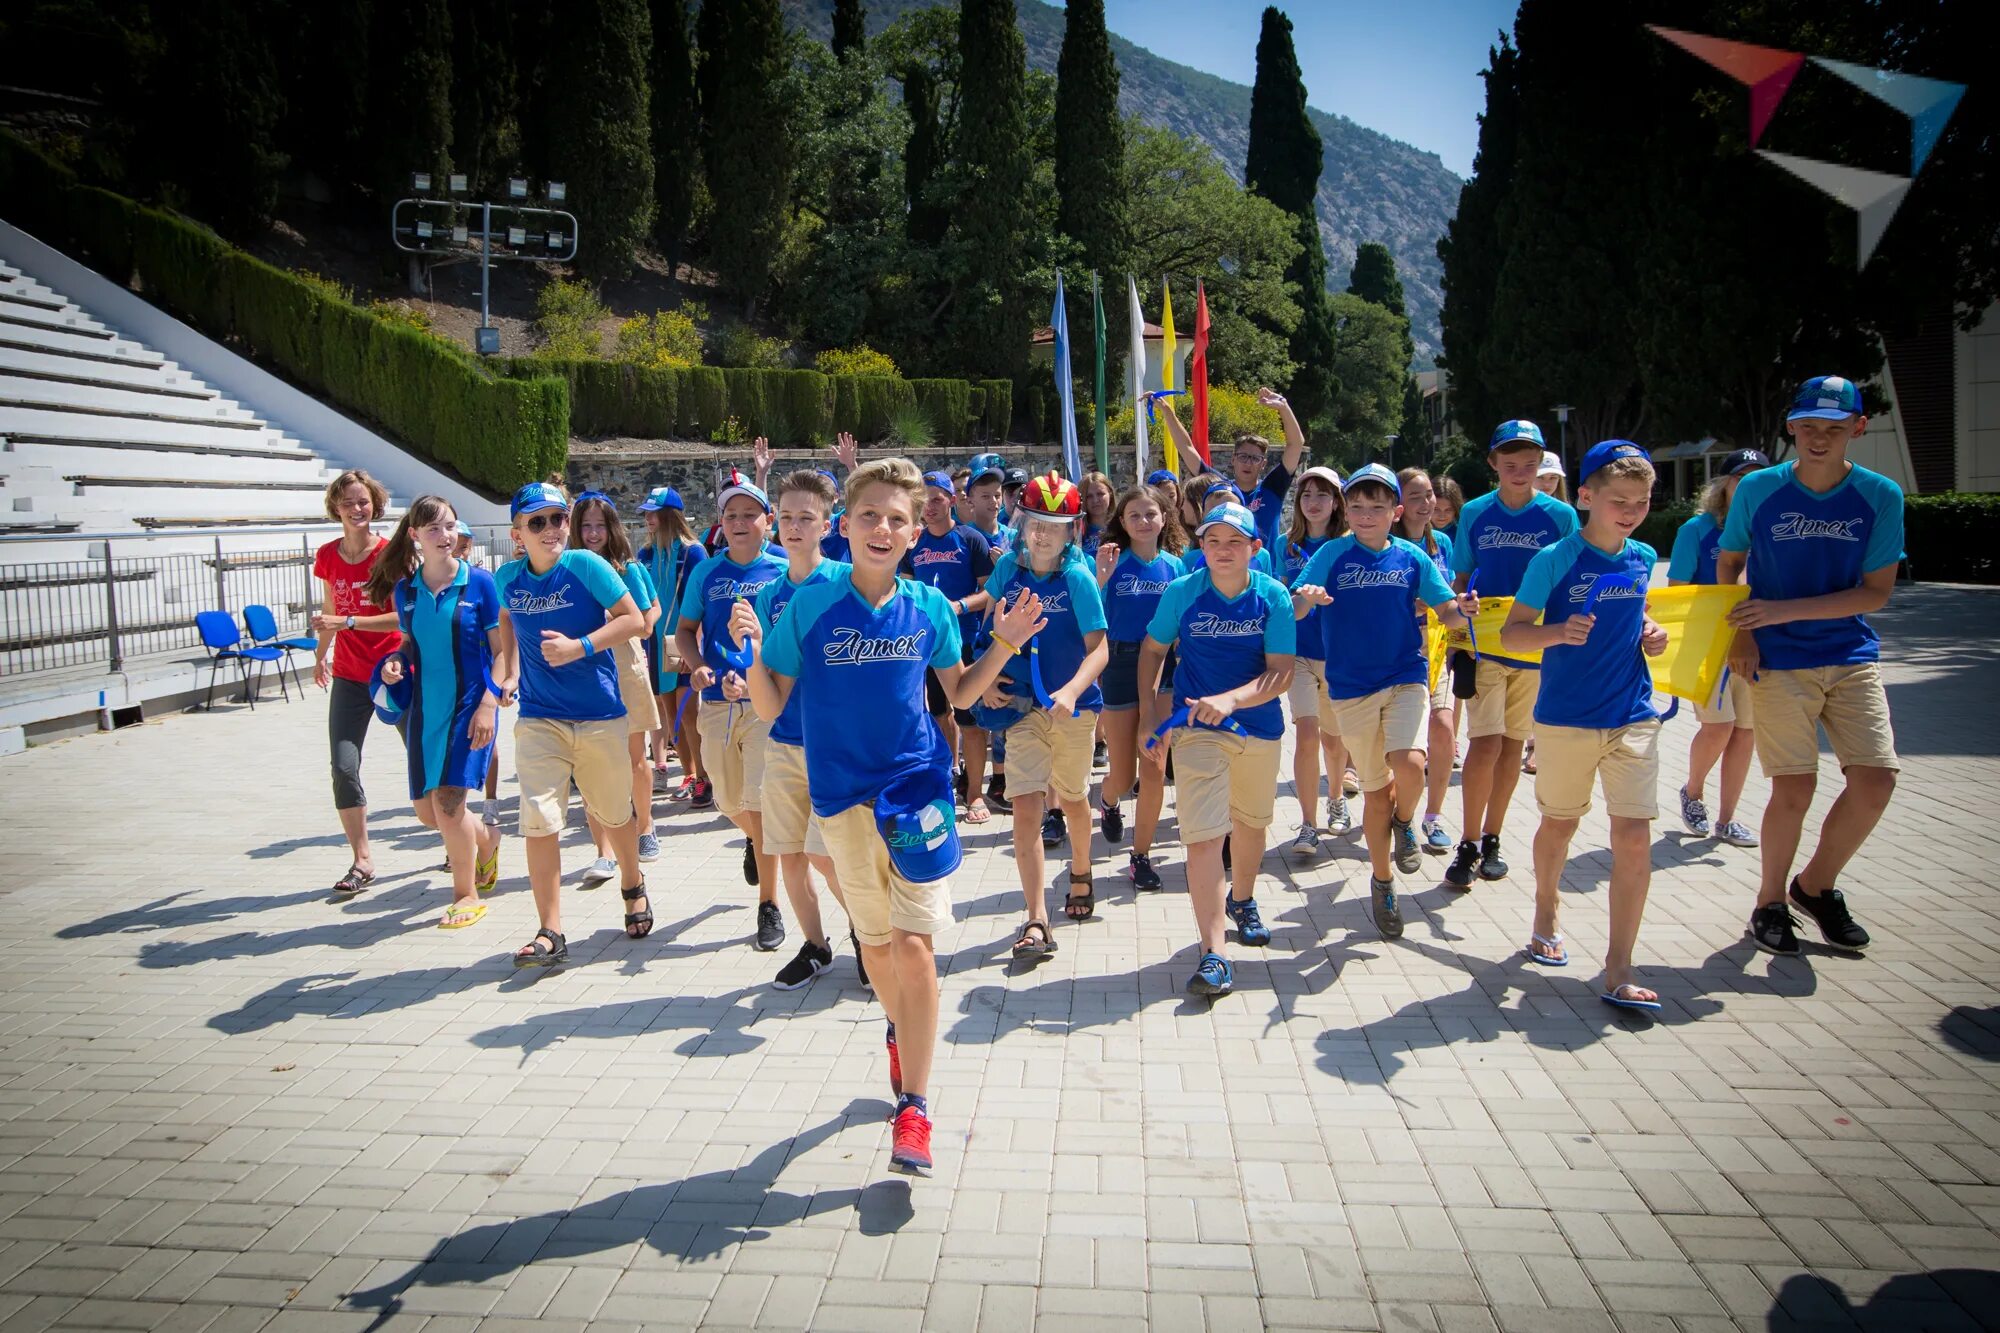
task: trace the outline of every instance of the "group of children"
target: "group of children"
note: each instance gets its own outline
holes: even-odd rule
[[[1136,798],[1127,874],[1140,891],[1164,887],[1152,859],[1167,781],[1173,783],[1198,942],[1190,991],[1221,996],[1235,984],[1226,941],[1270,943],[1253,890],[1275,803],[1287,699],[1297,732],[1298,852],[1317,850],[1320,762],[1329,783],[1327,827],[1344,831],[1347,774],[1362,800],[1374,924],[1389,939],[1404,931],[1396,878],[1449,851],[1447,886],[1505,878],[1501,833],[1531,729],[1539,742],[1534,917],[1525,956],[1544,967],[1567,964],[1556,892],[1573,835],[1600,782],[1611,819],[1613,868],[1602,999],[1625,1008],[1658,1008],[1632,963],[1649,877],[1659,721],[1645,658],[1668,644],[1645,608],[1657,557],[1631,535],[1648,513],[1655,474],[1641,446],[1610,439],[1583,455],[1574,509],[1537,484],[1547,450],[1533,422],[1503,422],[1488,442],[1497,488],[1462,507],[1420,468],[1299,471],[1289,526],[1279,523],[1306,441],[1282,395],[1259,391],[1285,424],[1282,461],[1256,436],[1235,444],[1233,474],[1159,475],[1119,493],[1103,475],[1026,477],[984,453],[956,476],[837,450],[849,475],[794,470],[766,489],[771,456],[759,440],[754,480],[732,472],[720,491],[713,553],[693,537],[679,493],[662,486],[642,503],[649,543],[634,553],[610,498],[535,482],[512,498],[514,557],[492,575],[465,560],[449,503],[420,496],[387,540],[365,548],[351,531],[321,552],[329,583],[322,642],[340,641],[332,730],[342,820],[360,807],[354,690],[402,729],[419,817],[444,835],[455,890],[442,927],[472,925],[498,875],[499,838],[466,804],[489,778],[498,708],[519,707],[513,742],[538,932],[513,955],[519,967],[564,961],[558,840],[572,784],[581,794],[598,852],[585,884],[619,879],[631,939],[653,928],[642,865],[659,855],[650,805],[670,754],[687,774],[675,797],[718,808],[746,834],[745,878],[758,887],[757,947],[782,946],[781,881],[804,939],[775,984],[800,987],[834,961],[812,871],[844,906],[862,975],[884,1007],[897,1167],[929,1167],[928,1083],[939,1018],[933,937],[950,923],[958,830],[1007,809],[1027,915],[1011,947],[1025,961],[1055,953],[1043,850],[1068,842],[1064,917],[1080,923],[1096,915],[1092,835],[1123,841],[1125,799]],[[1732,681],[1702,710],[1682,815],[1706,835],[1706,774],[1721,763],[1720,837],[1756,844],[1734,815],[1752,745],[1772,778],[1752,939],[1773,952],[1798,952],[1786,895],[1843,948],[1867,944],[1834,884],[1887,801],[1896,765],[1867,613],[1885,602],[1901,552],[1901,492],[1844,455],[1866,423],[1854,385],[1831,376],[1804,385],[1790,421],[1799,456],[1780,468],[1750,450],[1734,456],[1676,545],[1673,582],[1749,581],[1751,595],[1733,610]],[[1811,861],[1790,877],[1817,766],[1815,724],[1826,727],[1849,781]],[[1512,599],[1499,636],[1439,670],[1432,627],[1464,628],[1493,597]],[[364,535],[380,487],[353,473],[329,491],[329,510]],[[1467,720],[1460,839],[1441,825],[1461,703]],[[372,879],[364,832],[344,892]],[[1093,803],[1089,789],[1098,745],[1107,768]]]

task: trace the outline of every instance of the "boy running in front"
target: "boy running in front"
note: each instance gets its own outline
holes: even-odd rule
[[[1762,826],[1762,875],[1749,932],[1759,948],[1783,956],[1800,952],[1786,898],[1813,917],[1828,944],[1853,952],[1866,948],[1870,935],[1852,916],[1836,882],[1886,810],[1900,766],[1879,665],[1879,639],[1864,617],[1888,604],[1903,551],[1903,493],[1894,481],[1848,460],[1848,447],[1868,426],[1859,387],[1841,376],[1808,379],[1797,392],[1786,423],[1797,449],[1793,460],[1743,477],[1729,510],[1717,559],[1717,582],[1748,581],[1751,596],[1729,614],[1737,632],[1729,663],[1734,675],[1752,679],[1757,756],[1772,785]],[[1824,729],[1847,783],[1822,822],[1818,845],[1795,879],[1791,872],[1817,781],[1820,728]]]
[[[1645,601],[1657,555],[1653,548],[1630,537],[1648,513],[1655,474],[1645,449],[1627,440],[1607,440],[1590,448],[1580,464],[1579,505],[1589,513],[1583,528],[1539,552],[1525,571],[1500,636],[1504,649],[1543,652],[1534,720],[1540,753],[1535,793],[1543,818],[1533,842],[1537,900],[1527,958],[1541,966],[1562,967],[1569,961],[1558,922],[1560,880],[1579,821],[1590,809],[1593,785],[1601,779],[1611,827],[1610,929],[1600,999],[1619,1008],[1658,1010],[1658,995],[1634,980],[1633,954],[1651,879],[1651,822],[1657,815],[1659,718],[1652,704],[1653,682],[1644,658],[1665,652],[1668,634],[1646,615]]]
[[[1196,533],[1206,566],[1171,583],[1157,606],[1139,657],[1139,680],[1157,680],[1169,649],[1178,645],[1173,698],[1188,714],[1172,737],[1181,838],[1187,849],[1190,894],[1202,951],[1188,990],[1213,997],[1233,990],[1233,967],[1224,955],[1227,920],[1235,920],[1242,944],[1263,947],[1272,938],[1254,899],[1255,881],[1273,812],[1284,720],[1278,698],[1289,688],[1297,634],[1289,594],[1281,582],[1250,567],[1261,547],[1254,516],[1243,506],[1229,501],[1210,510]],[[1142,690],[1140,735],[1149,738],[1163,721],[1158,696]],[[1233,845],[1233,888],[1224,885],[1223,846],[1226,836]],[[1147,752],[1148,761],[1164,767],[1167,746],[1154,744]]]

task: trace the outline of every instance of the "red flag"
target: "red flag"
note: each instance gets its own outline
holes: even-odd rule
[[[1202,283],[1197,279],[1197,309],[1195,318],[1190,375],[1192,416],[1191,435],[1193,444],[1204,465],[1210,464],[1207,350],[1210,333],[1210,319]]]

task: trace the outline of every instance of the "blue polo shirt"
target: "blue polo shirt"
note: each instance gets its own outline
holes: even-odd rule
[[[1324,587],[1334,600],[1320,611],[1328,697],[1339,700],[1360,698],[1396,685],[1425,683],[1429,677],[1422,627],[1412,612],[1417,602],[1436,607],[1455,598],[1432,558],[1412,542],[1393,536],[1381,551],[1370,550],[1349,533],[1322,545],[1293,585]]]
[[[605,625],[608,610],[630,594],[624,579],[601,557],[587,550],[565,550],[546,574],[535,575],[525,557],[508,562],[494,575],[501,605],[512,624],[521,663],[519,694],[520,716],[572,721],[603,720],[625,716],[618,684],[616,654],[600,650],[559,668],[549,665],[541,653],[542,633],[549,629],[577,639]]]
[[[923,768],[948,769],[951,754],[926,705],[924,670],[959,665],[960,645],[957,623],[946,598],[934,588],[901,578],[881,607],[870,606],[853,588],[851,567],[799,589],[765,641],[761,660],[770,671],[790,678],[813,699],[840,704],[802,709],[808,789],[814,811],[824,819],[867,801],[901,777]]]
[[[1904,508],[1902,489],[1888,478],[1856,464],[1835,488],[1818,494],[1797,483],[1795,460],[1748,474],[1738,484],[1720,542],[1720,549],[1747,553],[1747,581],[1754,599],[1792,600],[1852,589],[1869,573],[1893,566],[1903,558]],[[1762,627],[1753,630],[1763,666],[1776,670],[1806,669],[1877,661],[1880,641],[1863,616],[1856,615]]]
[[[802,583],[793,583],[789,573],[767,584],[758,594],[753,604],[766,639],[802,588],[852,572],[847,563],[822,559]],[[773,722],[769,734],[772,740],[794,745],[804,744],[800,701],[804,691],[793,688],[777,721]]]
[[[1722,530],[1709,513],[1703,511],[1689,518],[1677,531],[1669,562],[1668,577],[1677,582],[1696,584],[1715,584],[1717,576],[1717,560]]]
[[[1110,578],[1103,590],[1107,638],[1114,642],[1137,644],[1144,636],[1166,587],[1185,573],[1181,558],[1161,550],[1152,561],[1140,561],[1131,551],[1121,551]]]
[[[1264,674],[1269,656],[1293,656],[1296,650],[1296,630],[1288,591],[1276,579],[1253,570],[1244,591],[1229,599],[1215,589],[1210,572],[1204,570],[1185,575],[1166,588],[1146,633],[1151,640],[1169,647],[1178,644],[1173,696],[1177,704],[1239,688]],[[1283,735],[1284,717],[1277,698],[1234,712],[1233,716],[1253,738],[1276,740]]]
[[[1497,489],[1466,503],[1458,521],[1451,566],[1454,576],[1478,575],[1474,590],[1482,597],[1514,597],[1530,561],[1543,549],[1580,530],[1575,509],[1540,490],[1533,491],[1525,506],[1513,510],[1502,503]],[[1509,659],[1493,650],[1481,654],[1512,666],[1532,669],[1534,664]]]
[[[1078,554],[1066,558],[1060,568],[1047,575],[1036,575],[1026,561],[1010,553],[1000,557],[985,587],[997,604],[1023,588],[1041,596],[1046,624],[1023,649],[1039,658],[1043,687],[1053,693],[1073,678],[1086,654],[1085,635],[1107,629],[1103,600],[1090,565]],[[1101,692],[1095,679],[1077,700],[1078,712],[1101,709]]]
[[[936,588],[950,601],[959,602],[978,591],[993,572],[995,557],[986,537],[968,524],[956,524],[940,537],[923,528],[905,556],[898,573]],[[983,613],[974,612],[959,616],[961,639],[970,639]]]
[[[493,575],[461,559],[453,579],[434,593],[425,583],[420,570],[395,585],[392,599],[403,633],[411,637],[416,661],[416,707],[412,710],[421,727],[422,792],[442,786],[454,718],[462,717],[462,709],[476,707],[485,691],[485,671],[489,655],[488,633],[499,625],[500,600]]]
[[[1653,682],[1640,645],[1645,612],[1645,599],[1657,554],[1651,546],[1627,538],[1617,555],[1607,555],[1576,532],[1535,556],[1516,594],[1517,603],[1542,612],[1544,625],[1557,625],[1584,611],[1595,580],[1606,574],[1629,576],[1635,586],[1606,589],[1594,608],[1595,626],[1583,645],[1559,644],[1545,649],[1534,717],[1537,724],[1607,730],[1658,718],[1652,703]]]
[[[1275,546],[1279,538],[1279,524],[1284,502],[1292,477],[1291,472],[1280,461],[1272,467],[1246,497],[1246,503],[1255,520],[1259,536],[1267,550]]]
[[[737,599],[752,599],[773,580],[784,578],[789,566],[788,558],[767,548],[748,565],[738,565],[725,552],[709,557],[697,566],[690,579],[679,610],[683,620],[699,620],[703,661],[715,674],[715,683],[701,692],[703,701],[724,702],[720,679],[731,670],[724,658],[725,649],[735,643],[727,627]]]

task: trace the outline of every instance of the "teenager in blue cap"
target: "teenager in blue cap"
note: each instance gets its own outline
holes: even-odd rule
[[[650,542],[638,554],[658,592],[663,612],[648,641],[649,662],[662,729],[655,745],[653,788],[657,791],[666,785],[667,757],[670,750],[680,758],[684,775],[681,785],[665,793],[671,801],[688,801],[690,810],[713,809],[713,791],[703,768],[698,728],[683,720],[688,665],[679,655],[676,639],[680,607],[690,578],[707,554],[687,521],[682,496],[672,485],[654,488],[640,506]]]
[[[1290,850],[1301,855],[1317,855],[1322,847],[1320,827],[1316,823],[1322,759],[1330,788],[1326,802],[1326,835],[1345,835],[1353,829],[1345,777],[1352,773],[1327,694],[1324,636],[1321,631],[1322,610],[1312,607],[1298,625],[1298,649],[1287,701],[1294,731],[1293,775],[1295,795],[1300,807],[1300,822]],[[1274,549],[1274,568],[1281,581],[1294,588],[1314,554],[1347,532],[1339,474],[1330,467],[1308,467],[1297,479],[1290,523]]]
[[[492,576],[455,555],[458,525],[449,502],[434,494],[413,500],[377,560],[366,589],[369,601],[393,606],[403,633],[399,651],[383,660],[382,679],[392,685],[407,674],[412,683],[405,727],[410,793],[421,820],[442,834],[453,879],[453,900],[439,924],[444,929],[461,929],[480,921],[486,910],[478,895],[493,890],[498,880],[500,831],[476,819],[466,798],[482,788],[492,761],[499,697],[489,687],[489,666],[500,650],[498,593]],[[414,572],[398,579],[395,572],[415,564]]]
[[[867,700],[866,711],[812,706],[802,712],[809,798],[842,885],[844,898],[877,994],[890,1021],[886,1042],[891,1086],[896,1095],[891,1166],[920,1173],[933,1166],[928,1094],[939,1017],[934,935],[952,923],[951,890],[944,875],[916,879],[877,819],[888,793],[912,784],[926,784],[936,794],[941,828],[951,816],[949,753],[922,700],[925,667],[936,670],[956,704],[967,707],[1040,623],[1039,602],[1030,596],[996,616],[994,647],[972,668],[961,667],[957,619],[942,592],[896,574],[916,533],[925,489],[920,471],[905,458],[865,463],[848,478],[844,521],[854,562],[847,572],[801,588],[766,639],[755,617],[736,616],[754,659],[747,671],[752,700],[764,718],[780,717],[792,689],[805,689],[810,699]]]
[[[1476,691],[1467,704],[1468,745],[1461,772],[1462,815],[1461,840],[1445,873],[1445,883],[1458,890],[1471,889],[1474,877],[1497,881],[1509,873],[1500,852],[1503,823],[1521,772],[1523,747],[1532,730],[1537,680],[1535,665],[1508,658],[1484,643],[1475,668]],[[1486,597],[1513,597],[1529,562],[1538,552],[1577,531],[1577,511],[1535,486],[1546,445],[1538,425],[1519,418],[1499,424],[1489,437],[1488,460],[1498,479],[1497,489],[1467,503],[1461,514],[1451,562],[1456,590]]]
[[[627,936],[638,940],[655,924],[638,855],[623,703],[613,648],[642,634],[644,621],[624,580],[599,555],[567,547],[568,500],[559,487],[534,482],[516,492],[511,505],[513,532],[525,555],[506,564],[494,578],[501,600],[501,656],[494,680],[506,691],[518,680],[520,716],[514,732],[522,830],[540,927],[535,937],[513,955],[516,967],[562,963],[569,953],[561,925],[559,840],[573,783],[589,812],[609,831],[619,867]]]
[[[1903,553],[1904,497],[1897,483],[1848,459],[1849,446],[1868,428],[1860,387],[1842,376],[1809,378],[1797,391],[1786,422],[1795,447],[1793,460],[1746,476],[1738,486],[1719,546],[1718,582],[1747,581],[1751,596],[1729,614],[1737,633],[1729,658],[1732,673],[1754,679],[1756,749],[1772,788],[1762,827],[1762,875],[1749,932],[1758,947],[1780,955],[1800,951],[1785,898],[1812,917],[1828,943],[1853,952],[1866,948],[1870,937],[1847,907],[1838,879],[1886,810],[1900,770],[1886,695],[1879,675],[1879,639],[1865,617],[1887,605]],[[1795,878],[1791,873],[1818,778],[1818,730],[1824,729],[1847,784],[1823,820],[1817,847]]]
[[[1633,956],[1651,877],[1651,824],[1657,813],[1658,733],[1651,675],[1644,658],[1665,652],[1668,635],[1646,613],[1645,602],[1657,554],[1631,535],[1648,514],[1655,476],[1647,451],[1629,441],[1613,439],[1594,445],[1580,462],[1578,500],[1588,517],[1582,528],[1541,550],[1525,569],[1500,637],[1505,650],[1543,652],[1534,717],[1541,755],[1535,790],[1542,817],[1534,842],[1536,906],[1526,957],[1546,967],[1566,966],[1569,956],[1558,926],[1559,890],[1572,839],[1600,781],[1610,821],[1609,928],[1601,1000],[1621,1008],[1658,1010],[1659,995],[1636,981]]]
[[[1757,847],[1758,837],[1735,817],[1755,748],[1753,682],[1731,671],[1712,702],[1695,705],[1698,729],[1690,745],[1687,778],[1677,794],[1683,825],[1691,835],[1745,847]],[[1669,562],[1669,584],[1714,585],[1723,526],[1741,478],[1771,465],[1769,457],[1756,449],[1738,449],[1724,456],[1718,473],[1703,488],[1698,511],[1678,529]],[[1707,776],[1719,767],[1719,805],[1712,823],[1704,797]]]
[[[957,520],[955,513],[956,485],[947,473],[935,471],[925,474],[925,498],[921,516],[922,528],[906,555],[900,573],[936,588],[950,599],[958,617],[963,650],[969,653],[989,600],[983,585],[992,572],[995,556],[983,533]],[[982,769],[988,740],[970,710],[953,710],[935,672],[926,675],[927,705],[944,733],[956,765],[964,756],[966,746],[979,751]],[[968,823],[983,824],[991,817],[982,795],[968,786],[965,791]]]
[[[1260,538],[1267,550],[1276,545],[1285,497],[1305,454],[1306,437],[1286,398],[1267,386],[1256,390],[1257,403],[1278,413],[1286,444],[1280,462],[1267,470],[1271,443],[1261,435],[1242,434],[1233,441],[1230,457],[1230,474],[1243,503],[1254,516]],[[1156,414],[1165,423],[1183,460],[1198,458],[1187,428],[1171,410]]]
[[[1279,581],[1250,567],[1261,546],[1254,517],[1244,506],[1227,502],[1211,510],[1196,534],[1208,563],[1168,586],[1149,625],[1138,668],[1142,681],[1161,671],[1168,649],[1178,645],[1173,697],[1177,707],[1189,710],[1183,724],[1171,732],[1181,837],[1187,848],[1188,883],[1200,939],[1200,959],[1187,989],[1196,994],[1221,995],[1233,989],[1233,968],[1224,955],[1227,922],[1234,920],[1243,945],[1266,946],[1272,938],[1254,899],[1255,883],[1274,803],[1284,719],[1278,700],[1290,684],[1297,631],[1289,593]],[[1141,734],[1151,736],[1164,721],[1158,701],[1141,694]],[[1224,837],[1234,845],[1233,884],[1224,884]],[[1148,749],[1150,762],[1165,766],[1165,745]]]
[[[1197,530],[1213,510],[1222,505],[1232,503],[1247,509],[1244,493],[1236,484],[1212,472],[1204,472],[1191,479],[1184,491],[1187,503],[1199,511],[1199,517],[1193,524]],[[1260,544],[1251,559],[1251,569],[1272,576],[1275,569],[1273,544],[1264,544],[1260,535]],[[1204,549],[1198,544],[1190,550],[1186,563],[1188,573],[1197,572],[1205,566],[1206,559]]]

